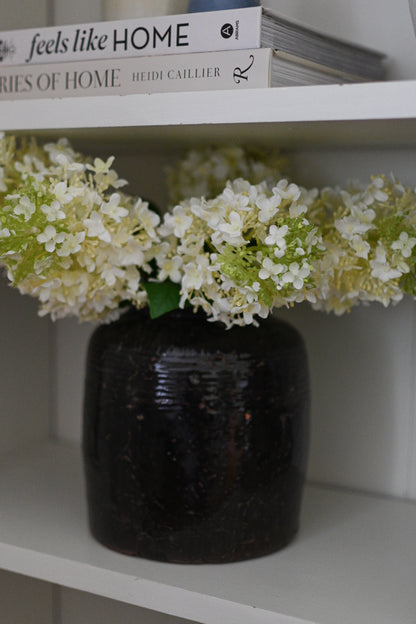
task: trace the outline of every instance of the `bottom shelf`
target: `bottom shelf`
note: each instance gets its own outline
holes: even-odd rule
[[[416,577],[416,505],[412,503],[311,486],[306,489],[300,534],[289,547],[273,555],[243,563],[191,566],[159,563],[112,553],[94,541],[88,532],[80,449],[58,444],[45,444],[20,456],[10,456],[0,461],[0,567],[10,571],[206,624],[305,624],[414,624],[416,611],[415,581]]]

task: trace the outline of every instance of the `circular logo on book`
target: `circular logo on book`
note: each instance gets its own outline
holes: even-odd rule
[[[228,39],[233,35],[234,29],[232,25],[233,24],[227,23],[221,27],[221,36],[226,39]]]
[[[3,40],[0,40],[0,62],[1,62],[8,56],[13,56],[15,52],[15,48],[13,44]]]

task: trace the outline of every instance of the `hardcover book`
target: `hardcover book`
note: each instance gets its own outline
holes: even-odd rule
[[[252,49],[261,47],[277,49],[335,69],[370,79],[382,79],[384,71],[382,54],[364,47],[355,45],[324,34],[282,17],[270,10],[259,6],[227,10],[164,16],[148,17],[125,20],[50,27],[0,32],[0,65],[24,65],[141,56],[175,54],[220,50]]]
[[[330,69],[291,55],[265,48],[256,49],[131,58],[88,61],[30,66],[0,67],[0,100],[105,95],[125,95],[129,94],[186,91],[259,88],[282,86],[355,82],[361,80],[352,75]]]

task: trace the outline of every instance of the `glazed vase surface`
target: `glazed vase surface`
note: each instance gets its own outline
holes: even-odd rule
[[[309,419],[309,391],[307,358],[303,339],[288,323],[268,318],[257,328],[251,326],[226,330],[222,325],[207,322],[205,316],[188,309],[171,313],[152,321],[146,311],[128,311],[118,321],[95,329],[89,344],[85,390],[83,446],[90,528],[96,539],[108,547],[123,553],[163,561],[185,563],[215,563],[242,560],[265,555],[280,549],[292,540],[298,529],[308,449]]]

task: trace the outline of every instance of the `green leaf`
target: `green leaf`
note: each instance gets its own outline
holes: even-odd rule
[[[149,282],[144,285],[148,296],[149,304],[149,309],[151,318],[157,318],[168,312],[179,308],[180,296],[180,285],[174,283],[169,280],[162,282]]]

